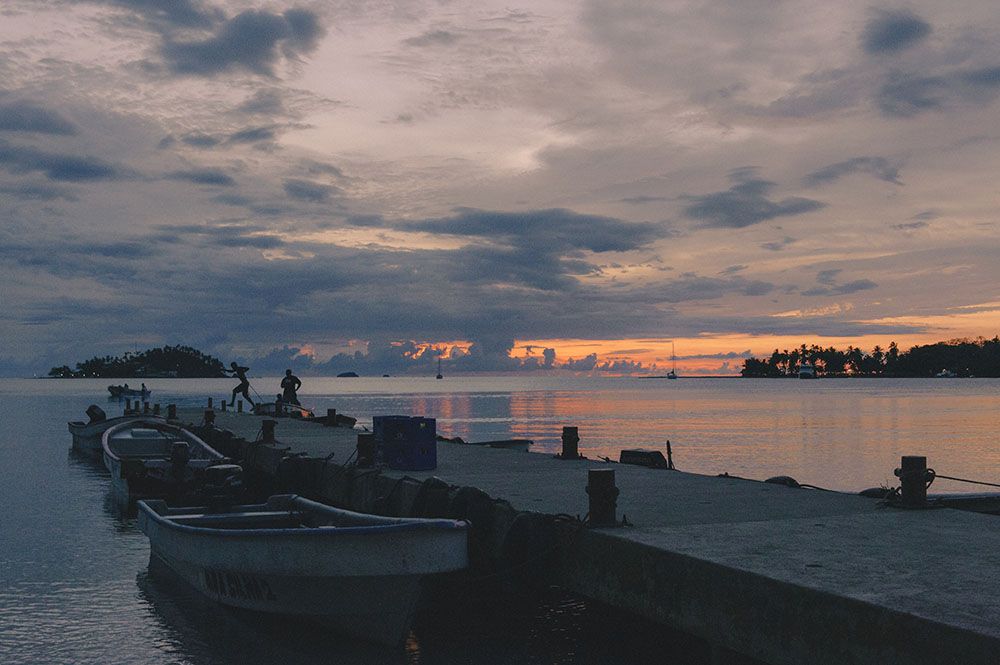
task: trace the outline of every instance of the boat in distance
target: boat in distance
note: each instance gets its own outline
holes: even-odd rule
[[[129,388],[127,384],[122,385],[110,385],[106,388],[112,398],[133,397],[140,397],[144,399],[148,398],[151,394],[151,391],[143,386],[140,390]]]
[[[330,507],[295,495],[275,495],[264,504],[231,506],[211,511],[203,507],[173,508],[159,499],[138,502],[138,526],[150,540],[150,571],[162,564],[211,599],[227,606],[314,621],[361,640],[396,645],[405,637],[426,576],[462,570],[468,566],[467,522],[444,519],[398,518],[364,514]]]
[[[236,472],[240,467],[226,464],[226,458],[194,434],[183,428],[166,422],[159,418],[141,417],[119,423],[105,430],[102,436],[102,449],[104,464],[110,473],[115,496],[122,504],[143,498],[166,498],[179,499],[191,495],[205,482],[207,468],[223,464]]]
[[[89,422],[77,421],[71,421],[67,422],[68,430],[72,436],[72,449],[100,460],[103,453],[102,436],[106,430],[119,424],[143,420],[154,421],[160,424],[166,424],[166,421],[160,418],[149,416],[123,416],[107,419],[104,411],[95,405],[91,405],[86,411],[89,418]]]

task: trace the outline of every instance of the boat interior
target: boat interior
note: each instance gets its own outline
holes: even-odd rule
[[[324,506],[290,495],[277,495],[269,498],[266,504],[235,505],[220,509],[204,507],[171,507],[163,500],[147,500],[146,504],[154,512],[173,523],[205,528],[224,529],[307,529],[341,527],[374,527],[424,521],[419,519],[389,517],[358,513]]]
[[[193,445],[179,437],[176,432],[162,431],[148,427],[135,427],[124,429],[114,433],[108,440],[109,448],[117,455],[122,458],[149,460],[170,459],[175,452],[175,445],[182,444],[187,447],[187,453],[190,460],[209,459],[201,446]]]

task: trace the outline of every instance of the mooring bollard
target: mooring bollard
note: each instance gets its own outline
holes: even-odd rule
[[[157,403],[153,405],[153,414],[155,415],[159,415],[161,411],[161,408],[159,403]]]
[[[204,412],[204,422],[206,426],[214,426],[215,414],[214,410],[210,409],[206,409]]]
[[[578,448],[579,438],[578,431],[578,427],[574,426],[564,426],[562,433],[562,448],[561,459],[579,459]]]
[[[276,420],[266,419],[262,421],[261,438],[264,443],[271,443],[275,442],[275,429],[277,424]]]
[[[357,439],[356,449],[357,453],[356,460],[356,465],[361,468],[374,468],[377,448],[377,443],[373,433],[359,433]]]
[[[921,507],[926,505],[927,495],[927,488],[934,477],[934,471],[927,468],[926,456],[902,456],[900,468],[895,469],[894,473],[900,480],[901,504],[907,507]]]
[[[145,414],[149,414],[150,412],[150,405],[148,401],[143,401],[143,413]]]
[[[126,398],[125,403],[125,412],[126,414],[131,411],[131,399]]]
[[[336,409],[332,408],[327,408],[327,414],[326,419],[323,426],[332,427],[337,425],[337,416]]]
[[[213,406],[213,398],[208,396],[207,401],[207,408],[212,410]]]
[[[589,523],[594,527],[617,526],[616,513],[616,504],[619,491],[615,484],[615,469],[589,469],[588,474],[588,483],[586,490],[589,496]]]
[[[237,409],[238,413],[243,413],[243,400],[238,400],[237,403]]]
[[[224,412],[226,411],[227,407],[226,401],[222,400],[220,403],[220,410]]]
[[[177,408],[176,404],[168,404],[167,409],[167,418],[170,420],[175,420],[177,417]]]

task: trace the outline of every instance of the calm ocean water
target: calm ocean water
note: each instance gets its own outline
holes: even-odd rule
[[[132,521],[114,512],[104,469],[70,453],[65,421],[81,418],[88,403],[98,403],[112,416],[121,406],[106,399],[105,380],[7,380],[0,386],[3,432],[0,442],[0,486],[4,509],[0,516],[0,663],[411,663],[453,665],[461,663],[695,663],[701,658],[651,627],[555,592],[511,606],[418,617],[409,641],[397,649],[379,649],[291,625],[262,623],[218,609],[182,586],[148,575],[148,543]],[[439,432],[472,440],[517,437],[534,439],[536,452],[557,452],[562,425],[578,425],[584,455],[613,457],[624,447],[660,447],[670,438],[679,469],[708,474],[727,473],[757,478],[781,474],[824,487],[851,491],[893,482],[892,471],[902,454],[924,454],[940,474],[1000,482],[1000,452],[996,428],[1000,415],[1000,380],[850,380],[788,381],[709,379],[658,380],[514,377],[332,379],[304,377],[303,402],[321,411],[331,406],[369,423],[371,415],[399,413],[437,417]],[[221,399],[234,384],[229,380],[149,380],[154,402],[200,405],[207,394]],[[252,385],[265,395],[277,392],[278,378],[256,378]],[[977,487],[939,480],[931,491],[979,491]]]

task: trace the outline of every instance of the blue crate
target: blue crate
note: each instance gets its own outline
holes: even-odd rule
[[[374,416],[373,421],[373,431],[382,461],[390,468],[400,470],[431,470],[436,468],[436,420],[431,418],[404,416]]]

